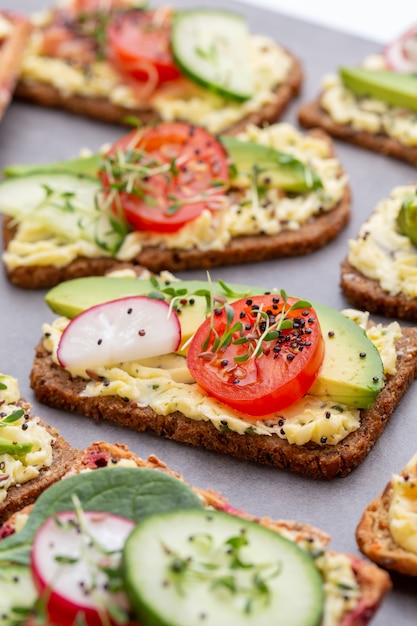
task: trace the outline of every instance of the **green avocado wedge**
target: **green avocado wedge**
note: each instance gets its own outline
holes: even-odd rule
[[[297,545],[279,534],[256,523],[218,511],[188,510],[150,517],[137,525],[126,541],[123,554],[123,566],[127,592],[138,622],[155,626],[193,626],[197,624],[238,626],[279,624],[279,626],[318,626],[321,622],[324,605],[323,580],[312,558]]]
[[[49,291],[46,295],[46,302],[55,313],[71,318],[94,305],[131,295],[144,295],[169,301],[181,302],[179,316],[183,336],[186,340],[193,335],[210,309],[211,298],[217,297],[231,301],[252,295],[266,293],[265,289],[243,285],[225,283],[221,281],[208,282],[201,280],[164,282],[155,278],[147,280],[124,278],[100,277],[90,277],[71,280],[60,284]],[[353,321],[334,309],[318,303],[312,303],[317,313],[325,343],[325,357],[315,382],[309,391],[310,394],[325,399],[331,398],[335,403],[342,403],[354,408],[369,408],[374,402],[384,383],[383,365],[378,350],[368,338],[364,330]]]
[[[355,94],[359,96],[365,96],[381,100],[392,106],[408,109],[413,111],[417,111],[417,74],[407,74],[381,70],[371,70],[359,68],[352,68],[342,67],[339,71],[341,79],[344,85]]]
[[[6,167],[3,172],[6,177],[10,177],[25,176],[33,174],[54,173],[66,173],[90,177],[96,177],[101,161],[101,154],[94,154],[87,157],[79,157],[74,159],[59,161],[51,163],[31,164],[13,164]]]
[[[397,225],[402,234],[408,237],[413,244],[417,246],[417,194],[411,195],[405,199],[400,209],[400,211],[397,217]]]
[[[238,175],[242,174],[250,177],[255,175],[257,184],[261,184],[267,187],[276,187],[285,191],[296,193],[302,193],[319,189],[323,187],[322,182],[317,173],[290,154],[279,151],[271,147],[262,145],[252,141],[243,141],[230,136],[221,136],[220,140],[228,152]]]

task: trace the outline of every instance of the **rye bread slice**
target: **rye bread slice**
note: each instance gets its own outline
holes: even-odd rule
[[[396,543],[390,532],[389,525],[389,510],[392,494],[392,483],[389,482],[382,493],[378,497],[373,500],[365,510],[356,529],[356,538],[360,551],[374,562],[385,569],[392,570],[405,575],[412,576],[417,576],[417,554],[409,552]]]
[[[365,458],[385,428],[392,414],[417,374],[417,328],[404,328],[402,337],[396,344],[398,355],[396,375],[387,377],[385,384],[372,409],[361,410],[361,424],[358,430],[350,434],[337,445],[319,445],[312,443],[300,446],[293,445],[276,435],[266,436],[247,434],[241,435],[227,429],[220,431],[210,422],[191,420],[178,411],[163,416],[157,414],[149,407],[139,407],[136,402],[124,400],[120,397],[89,397],[83,394],[87,382],[79,377],[72,378],[70,374],[55,364],[41,341],[37,347],[30,378],[31,385],[39,401],[52,407],[90,417],[98,421],[108,420],[138,431],[150,430],[160,436],[262,464],[303,474],[315,478],[329,479],[346,476]]]
[[[72,447],[59,433],[56,429],[41,420],[39,422],[54,438],[53,445],[53,460],[52,465],[48,468],[41,469],[39,475],[35,478],[25,483],[10,487],[4,501],[0,503],[0,524],[13,513],[34,502],[39,495],[49,486],[62,478],[68,471],[79,454],[78,450]],[[19,404],[29,415],[29,419],[35,418],[31,412],[31,405],[21,399]]]
[[[320,104],[320,98],[301,106],[297,113],[299,122],[304,128],[322,128],[330,135],[336,138],[359,146],[366,149],[409,162],[413,165],[417,166],[417,147],[409,146],[402,143],[398,140],[383,133],[374,134],[363,130],[357,130],[350,124],[337,124]]]
[[[340,285],[343,292],[349,302],[353,305],[373,313],[389,317],[414,321],[417,320],[417,298],[409,298],[400,293],[394,296],[387,293],[382,289],[378,281],[366,277],[350,264],[346,257],[341,264],[341,272]]]
[[[31,27],[29,20],[24,16],[11,11],[4,10],[0,10],[0,16],[7,20],[12,26],[11,32],[4,39],[0,39],[0,119],[1,119],[12,98],[18,78],[20,64],[26,43]]]
[[[161,121],[159,114],[149,103],[139,101],[136,108],[113,104],[111,101],[102,97],[96,98],[61,92],[49,83],[20,78],[15,91],[16,97],[44,107],[62,109],[77,115],[111,123],[129,125],[129,118],[135,118],[145,125]],[[299,94],[303,79],[303,70],[300,61],[290,52],[286,51],[291,60],[291,66],[285,81],[275,87],[270,102],[244,116],[238,121],[224,128],[222,132],[230,134],[234,134],[244,131],[249,124],[260,126],[274,122],[280,118],[292,100]]]
[[[127,267],[137,268],[144,267],[155,273],[165,270],[173,272],[243,264],[310,254],[326,245],[336,237],[350,221],[351,192],[348,184],[340,201],[334,208],[310,218],[296,230],[284,230],[275,235],[250,235],[233,238],[222,250],[211,251],[194,248],[189,249],[169,248],[162,246],[144,246],[140,253],[129,263],[119,261],[110,257],[101,257],[93,258],[79,257],[64,267],[34,265],[17,267],[11,270],[6,269],[8,279],[17,286],[30,289],[39,288],[50,288],[62,281],[87,276],[103,275],[108,272]],[[4,249],[6,250],[14,236],[13,219],[7,216],[3,216],[3,233]],[[314,137],[322,139],[329,144],[332,157],[335,153],[331,137],[317,128],[309,133]],[[340,176],[344,173],[341,167]]]

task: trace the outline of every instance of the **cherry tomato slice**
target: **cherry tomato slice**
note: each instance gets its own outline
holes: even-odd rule
[[[207,393],[241,413],[261,418],[289,406],[304,396],[316,378],[324,356],[324,342],[316,312],[306,302],[276,294],[270,294],[241,299],[229,305],[230,319],[224,307],[215,311],[211,319],[207,318],[196,332],[188,349],[187,362],[189,370],[196,381]],[[215,345],[215,337],[220,338],[220,345]],[[296,308],[298,301],[302,308]]]
[[[156,70],[158,83],[178,78],[181,74],[175,65],[172,57],[170,40],[171,34],[171,12],[164,9],[155,11],[133,10],[122,14],[111,21],[107,29],[107,37],[109,49],[109,57],[117,66],[119,70],[138,80],[143,81],[152,77]]]
[[[121,207],[126,219],[135,229],[162,232],[175,232],[191,220],[197,218],[204,209],[217,209],[220,205],[229,176],[226,152],[221,144],[205,130],[185,123],[163,123],[143,131],[134,131],[116,142],[106,155],[104,168],[99,172],[104,188],[110,193],[117,185],[118,191],[114,206],[116,212]]]

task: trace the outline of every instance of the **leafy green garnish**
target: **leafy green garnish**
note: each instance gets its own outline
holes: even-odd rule
[[[35,533],[45,519],[61,511],[73,509],[73,498],[75,493],[84,510],[103,511],[115,514],[137,522],[148,514],[183,508],[202,508],[201,502],[190,487],[172,476],[146,468],[109,467],[72,476],[56,483],[43,492],[36,502],[26,524],[21,531],[0,541],[0,562],[11,562],[27,564],[29,560],[30,549]]]

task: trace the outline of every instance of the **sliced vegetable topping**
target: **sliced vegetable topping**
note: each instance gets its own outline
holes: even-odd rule
[[[324,342],[316,313],[308,302],[288,297],[282,291],[280,295],[275,294],[255,296],[238,300],[221,308],[214,309],[210,317],[199,327],[188,348],[187,362],[190,372],[200,386],[208,393],[241,413],[261,417],[291,405],[306,393],[316,378],[324,356]]]
[[[79,506],[77,511],[62,512],[46,520],[35,535],[31,556],[31,567],[35,585],[41,598],[45,603],[49,621],[62,626],[72,626],[77,623],[93,626],[114,623],[110,618],[118,618],[118,623],[126,623],[129,609],[129,603],[123,589],[123,580],[120,568],[122,549],[127,537],[135,526],[133,521],[109,513],[84,511]]]
[[[155,11],[148,11],[132,10],[119,15],[111,21],[107,29],[107,34],[110,60],[116,64],[119,70],[138,80],[147,81],[154,86],[159,83],[178,78],[180,73],[173,61],[171,50],[171,30],[172,18],[171,11],[164,6]]]
[[[146,358],[176,351],[181,341],[181,328],[177,313],[165,301],[139,296],[133,296],[107,302],[93,307],[80,314],[71,321],[62,334],[57,351],[57,357],[62,367],[78,367],[87,368]]]
[[[401,36],[386,47],[384,51],[384,55],[390,69],[397,72],[408,72],[410,73],[417,72],[417,25],[415,25]]]
[[[185,123],[162,123],[152,128],[131,133],[116,142],[104,158],[103,166],[99,173],[104,187],[108,193],[108,199],[118,214],[122,211],[131,225],[138,230],[149,230],[165,232],[174,232],[190,221],[199,216],[204,209],[215,210],[222,207],[228,179],[227,155],[222,145],[211,135],[204,130]]]
[[[397,225],[401,232],[408,237],[414,245],[417,245],[417,193],[408,197],[404,200],[397,218]]]
[[[201,85],[226,97],[243,101],[253,96],[253,84],[248,55],[249,45],[248,40],[249,34],[247,22],[241,15],[223,10],[199,9],[176,12],[174,16],[172,35],[172,46],[174,59],[177,65],[185,75]]]
[[[317,626],[321,621],[323,609],[323,581],[310,556],[295,544],[278,534],[255,523],[217,511],[190,511],[148,517],[135,528],[127,540],[123,554],[127,591],[139,623],[157,626],[193,626],[197,624],[241,626],[252,624],[263,626],[274,624],[281,626]]]

